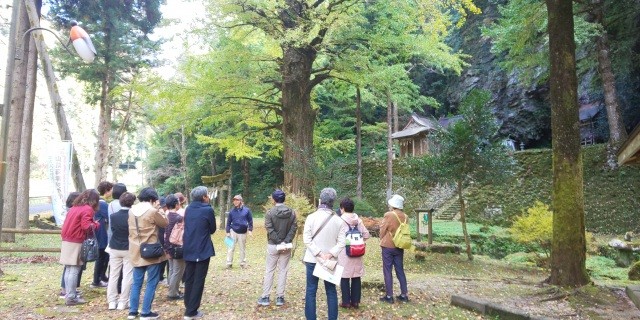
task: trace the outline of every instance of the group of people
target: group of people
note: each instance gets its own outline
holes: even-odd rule
[[[215,254],[211,236],[216,230],[215,215],[205,186],[198,186],[191,191],[191,203],[186,207],[186,199],[182,194],[168,195],[161,204],[160,198],[153,188],[142,188],[137,197],[126,190],[125,185],[103,182],[97,188],[71,194],[67,202],[69,209],[62,230],[62,241],[60,263],[64,265],[63,290],[66,305],[76,305],[84,302],[77,289],[83,266],[81,251],[82,242],[94,232],[99,239],[107,237],[106,245],[102,245],[95,265],[93,286],[102,286],[106,283],[108,309],[113,310],[129,310],[128,319],[156,319],[160,316],[151,310],[163,263],[168,260],[168,300],[185,300],[184,320],[203,318],[203,313],[199,310],[210,260]],[[341,200],[339,212],[333,209],[338,193],[332,188],[325,188],[320,193],[320,203],[316,211],[307,216],[302,235],[306,249],[303,258],[306,270],[305,319],[316,319],[316,295],[320,278],[314,274],[317,263],[331,271],[340,266],[343,270],[340,281],[341,301],[338,305],[336,284],[324,280],[328,308],[328,319],[338,319],[338,306],[345,308],[358,308],[361,300],[361,278],[364,274],[363,256],[350,256],[344,251],[347,231],[357,229],[365,240],[370,237],[369,232],[354,210],[354,202],[348,198]],[[285,289],[294,240],[297,230],[297,216],[293,209],[285,205],[286,194],[279,188],[271,194],[273,205],[265,215],[265,226],[267,234],[266,259],[262,293],[258,300],[258,305],[269,306],[276,268],[278,269],[275,306],[285,305]],[[392,239],[401,222],[408,220],[403,211],[404,198],[396,194],[388,200],[390,211],[385,214],[380,228],[385,294],[380,301],[394,304],[392,272],[394,268],[400,284],[401,293],[394,298],[403,302],[409,301],[403,262],[404,250],[396,247]],[[247,265],[245,253],[246,238],[253,230],[252,212],[244,205],[241,195],[233,197],[234,208],[230,211],[225,230],[228,238],[227,269],[232,267],[235,248],[239,247],[240,255],[239,264],[244,269]],[[154,258],[142,258],[141,245],[163,243],[164,254]],[[183,228],[182,244],[172,243],[172,230],[178,227]],[[140,297],[146,275],[146,285],[140,309]],[[184,281],[184,295],[179,290],[181,281]],[[103,276],[108,265],[109,277]],[[105,201],[110,195],[114,199],[109,203]],[[181,255],[176,254],[180,247]]]
[[[199,310],[210,260],[215,254],[211,236],[216,230],[215,214],[211,206],[207,188],[202,185],[191,190],[191,202],[185,209],[186,199],[181,193],[168,195],[162,202],[156,190],[150,187],[142,189],[137,196],[127,191],[125,185],[102,182],[97,189],[90,189],[80,193],[72,193],[66,203],[69,208],[61,232],[62,239],[60,263],[64,265],[63,281],[65,304],[71,306],[85,303],[77,289],[82,268],[86,265],[81,252],[83,241],[95,233],[100,249],[95,265],[95,274],[92,286],[107,287],[107,301],[109,310],[129,310],[128,319],[156,319],[160,316],[151,310],[159,279],[167,259],[169,267],[168,283],[169,287],[168,299],[173,300],[183,299],[185,307],[184,320],[203,318],[203,313]],[[152,257],[143,257],[141,252],[147,245],[161,243],[162,254]],[[183,228],[182,245],[172,243],[169,239],[173,230],[178,224]],[[140,296],[146,276],[146,285],[140,307]],[[184,294],[179,292],[180,282],[184,280]],[[181,256],[177,255],[176,246],[181,248]],[[110,195],[114,199],[109,203],[105,201]],[[103,276],[108,267],[109,278]]]

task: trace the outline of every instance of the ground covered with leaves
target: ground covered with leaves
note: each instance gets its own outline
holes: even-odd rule
[[[405,269],[408,279],[410,302],[390,305],[377,301],[383,293],[383,284],[379,242],[377,237],[369,240],[365,257],[366,274],[363,280],[363,298],[359,309],[340,309],[340,319],[494,319],[450,305],[451,296],[455,294],[469,295],[535,315],[555,319],[640,319],[640,313],[625,295],[623,289],[626,283],[618,281],[599,282],[576,290],[567,290],[540,284],[548,275],[547,271],[522,264],[504,262],[477,255],[475,261],[468,261],[465,255],[451,255],[431,254],[423,261],[416,261],[410,253],[405,254]],[[230,270],[224,269],[226,252],[221,231],[212,236],[217,254],[211,261],[201,308],[207,319],[304,319],[305,270],[301,262],[302,248],[298,248],[290,265],[285,306],[277,308],[273,303],[275,296],[271,296],[271,307],[261,307],[256,304],[262,289],[266,236],[264,228],[258,227],[247,242],[249,267],[244,270],[236,266]],[[0,267],[4,273],[0,280],[0,313],[16,319],[125,319],[128,311],[108,311],[105,288],[89,288],[93,272],[93,263],[83,275],[81,289],[88,304],[68,308],[58,296],[62,268],[57,262],[57,255],[4,254],[0,255]],[[152,311],[158,312],[162,319],[182,319],[184,308],[182,301],[167,301],[167,286],[159,285]],[[323,285],[318,290],[318,319],[327,318]],[[59,236],[36,236],[44,248],[59,243]],[[34,235],[30,238],[18,237],[18,242],[33,242]],[[394,292],[400,291],[396,280]],[[256,221],[256,226],[261,226],[263,221]]]

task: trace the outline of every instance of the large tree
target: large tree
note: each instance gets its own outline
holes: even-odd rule
[[[407,35],[420,35],[425,41],[413,43],[416,50],[420,49],[427,58],[425,63],[438,67],[444,61],[459,61],[459,57],[443,43],[454,17],[463,18],[469,10],[477,10],[470,1],[419,1],[369,2],[356,0],[306,1],[300,0],[270,1],[258,0],[252,1],[220,0],[211,2],[212,21],[210,28],[215,30],[215,42],[210,39],[214,52],[199,59],[198,68],[190,67],[191,74],[184,74],[189,82],[202,93],[195,98],[196,105],[207,107],[218,118],[226,119],[228,128],[236,128],[240,122],[246,127],[234,135],[226,135],[237,141],[258,130],[271,129],[271,133],[261,137],[281,138],[284,169],[284,183],[295,192],[303,192],[310,196],[312,189],[314,158],[314,129],[318,110],[312,105],[314,89],[322,82],[349,67],[361,69],[361,75],[370,72],[378,73],[374,65],[365,63],[357,65],[343,63],[345,56],[354,57],[353,51],[363,52],[373,47],[391,46]],[[397,20],[381,15],[371,22],[374,27],[367,33],[354,33],[349,30],[364,30],[358,26],[369,23],[365,14],[367,6],[384,8],[396,11]],[[394,81],[384,80],[382,94],[394,93]],[[391,65],[384,65],[406,73],[406,65],[396,61]],[[217,135],[207,141],[225,145]],[[386,71],[387,78],[393,73]]]
[[[553,217],[553,228],[550,283],[565,286],[581,286],[590,282],[585,268],[586,252],[583,181],[583,167],[580,141],[575,53],[573,8],[571,0],[546,0],[548,21],[550,72],[550,89],[552,113],[553,189],[552,193]]]
[[[105,179],[110,155],[110,143],[114,102],[110,94],[123,80],[128,81],[137,70],[154,63],[159,46],[159,41],[153,41],[148,37],[161,20],[160,5],[163,0],[138,0],[130,1],[108,0],[101,1],[79,0],[50,0],[49,15],[58,27],[67,27],[72,20],[80,20],[84,28],[90,33],[98,54],[95,63],[88,65],[78,64],[77,60],[65,53],[57,54],[59,69],[63,75],[71,74],[87,85],[86,98],[89,103],[98,103],[100,112],[97,130],[98,139],[95,157],[95,184]]]

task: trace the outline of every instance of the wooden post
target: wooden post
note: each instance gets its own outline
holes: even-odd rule
[[[428,212],[428,243],[430,246],[433,242],[433,231],[432,227],[433,215],[434,209],[430,209]]]
[[[434,209],[430,209],[418,208],[419,209],[415,209],[416,213],[416,222],[417,236],[417,240],[419,243],[422,239],[422,237],[420,231],[420,223],[421,219],[420,214],[426,212],[427,212],[428,216],[427,222],[428,242],[428,244],[432,244],[433,235],[432,234],[432,221]]]

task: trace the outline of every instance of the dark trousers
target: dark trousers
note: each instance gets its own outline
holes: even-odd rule
[[[206,276],[208,271],[210,259],[208,259],[198,262],[186,261],[185,274],[184,272],[185,280],[185,288],[184,297],[185,311],[184,315],[189,317],[197,315],[201,302],[204,286]]]
[[[167,276],[165,276],[165,271],[169,271],[168,270],[168,264],[166,259],[165,261],[161,262],[160,265],[160,281],[162,281],[166,278],[168,278],[168,272],[167,272]]]
[[[99,254],[98,258],[95,262],[94,269],[93,284],[97,285],[102,281],[107,281],[106,273],[108,266],[109,258],[109,254],[105,252],[105,248],[99,249]]]
[[[397,277],[399,282],[402,295],[407,295],[408,292],[407,287],[407,282],[403,266],[403,258],[404,250],[397,248],[390,248],[382,247],[382,255],[383,271],[386,295],[389,296],[393,296],[393,285],[392,268],[394,268]]]
[[[355,278],[342,278],[340,284],[342,300],[342,304],[350,304],[355,305],[360,303],[361,297],[361,280],[360,276]]]

